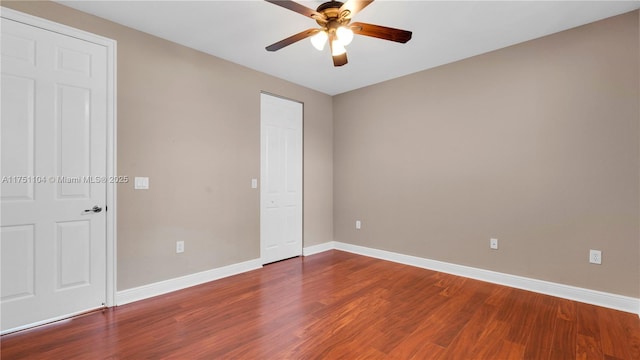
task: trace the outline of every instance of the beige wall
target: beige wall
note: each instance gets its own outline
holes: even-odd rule
[[[334,239],[338,241],[629,296],[639,297],[639,220],[639,49],[638,14],[634,12],[334,97]],[[589,248],[603,251],[602,266],[588,264]],[[499,238],[500,250],[489,250],[489,237]],[[362,230],[355,230],[354,220],[362,220]]]
[[[259,191],[250,188],[251,180],[260,176],[259,122],[260,91],[267,91],[304,102],[304,246],[332,241],[332,138],[331,97],[161,39],[49,2],[11,2],[3,1],[1,5],[118,40],[118,174],[150,177],[150,191],[134,191],[132,183],[118,186],[118,291],[163,280],[257,258],[259,254]],[[176,240],[185,240],[185,254],[175,254]]]
[[[2,1],[2,5],[118,40],[118,172],[122,175],[151,177],[151,190],[133,192],[132,183],[118,187],[118,290],[122,290],[259,257],[259,194],[249,187],[250,179],[259,176],[259,92],[263,90],[305,102],[304,162],[304,246],[334,240],[636,297],[640,296],[640,110],[640,34],[638,13],[624,15],[395,80],[332,97],[53,3]],[[589,248],[603,250],[603,266],[586,263]],[[176,240],[186,240],[186,253],[177,256],[174,250]],[[488,250],[489,237],[500,238],[500,250]],[[355,231],[354,220],[363,220],[363,230]]]

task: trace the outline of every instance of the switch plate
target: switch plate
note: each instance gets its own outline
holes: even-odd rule
[[[589,255],[589,262],[593,264],[601,264],[602,262],[602,254],[600,250],[595,250],[591,249]]]
[[[147,177],[135,177],[134,182],[134,189],[138,190],[145,189],[149,189],[149,178]]]
[[[490,248],[496,250],[498,249],[498,239],[494,238],[491,238],[490,241]]]
[[[359,230],[360,228],[361,230],[361,222],[360,220],[356,220],[355,227],[355,228]]]
[[[256,189],[258,187],[258,183],[257,178],[256,180],[255,178],[251,180],[251,188]]]
[[[177,241],[176,244],[176,253],[183,253],[184,251],[184,241]]]

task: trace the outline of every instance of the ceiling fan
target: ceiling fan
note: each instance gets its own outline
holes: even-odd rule
[[[360,22],[350,23],[352,17],[374,1],[372,0],[349,0],[344,3],[339,1],[329,1],[322,4],[315,10],[290,0],[264,0],[266,1],[314,19],[321,27],[308,29],[284,39],[266,47],[266,51],[276,51],[310,36],[314,47],[319,50],[323,50],[324,46],[328,42],[331,50],[334,66],[341,66],[348,63],[345,46],[349,44],[355,34],[403,43],[409,42],[413,32]]]

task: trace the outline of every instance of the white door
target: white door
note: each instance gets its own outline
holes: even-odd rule
[[[298,256],[302,254],[302,129],[303,110],[301,103],[288,100],[266,94],[261,94],[261,212],[260,220],[261,227],[261,256],[263,264]]]
[[[1,24],[1,66],[0,177],[0,221],[1,283],[0,296],[2,332],[61,318],[103,306],[106,298],[106,241],[105,208],[106,196],[107,56],[105,47],[3,18]]]

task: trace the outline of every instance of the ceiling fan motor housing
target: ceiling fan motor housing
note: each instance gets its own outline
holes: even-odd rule
[[[343,6],[343,2],[337,1],[330,1],[322,4],[317,8],[317,12],[325,15],[326,19],[316,19],[317,23],[324,28],[329,31],[335,31],[339,27],[348,25],[350,21],[351,16],[351,12],[347,10],[340,12],[340,8]]]
[[[318,6],[317,11],[321,13],[328,9],[333,9],[338,10],[345,3],[338,1],[330,1],[322,4]]]

